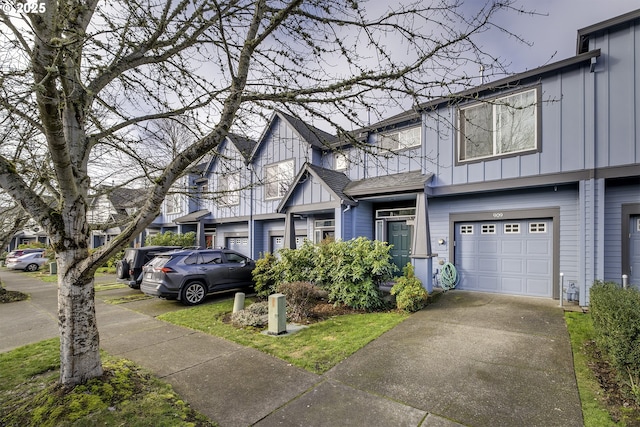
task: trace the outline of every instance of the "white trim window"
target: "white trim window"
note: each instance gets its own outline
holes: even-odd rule
[[[178,194],[168,194],[165,199],[165,209],[167,214],[176,214],[182,212],[182,197]]]
[[[547,223],[543,222],[534,222],[529,224],[529,233],[532,234],[543,233],[547,233]]]
[[[460,228],[460,234],[474,234],[474,226],[470,224],[465,224],[467,225],[461,225]]]
[[[335,164],[335,170],[339,171],[346,170],[348,165],[348,159],[346,154],[342,153],[336,153],[334,158]]]
[[[518,223],[505,223],[504,226],[504,234],[519,234],[520,232],[520,224]]]
[[[480,159],[496,157],[517,153],[539,150],[538,131],[539,126],[538,99],[538,88],[529,90],[483,102],[459,109],[458,158],[459,162],[473,161]]]
[[[265,200],[282,198],[286,193],[294,178],[294,159],[289,160],[269,165],[265,167]]]
[[[394,132],[380,134],[379,148],[389,151],[397,151],[406,149],[416,147],[421,145],[421,127],[419,126],[414,127]]]
[[[482,224],[481,229],[481,234],[496,234],[496,224]]]
[[[218,191],[220,195],[219,199],[221,204],[225,206],[230,206],[239,205],[240,172],[234,172],[218,178]]]

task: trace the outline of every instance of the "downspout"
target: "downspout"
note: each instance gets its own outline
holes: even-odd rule
[[[251,163],[246,164],[250,171],[250,194],[249,213],[248,236],[249,234],[250,250],[251,258],[256,259],[257,257],[255,253],[255,246],[254,225],[253,221],[254,209],[254,170]]]

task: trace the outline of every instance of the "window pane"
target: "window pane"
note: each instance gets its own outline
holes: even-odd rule
[[[536,148],[536,118],[535,91],[529,91],[502,99],[496,106],[496,127],[497,135],[496,154],[514,152]]]
[[[470,159],[489,156],[493,154],[492,119],[492,104],[482,104],[480,105],[465,109],[460,111],[461,138],[460,149],[460,160]]]

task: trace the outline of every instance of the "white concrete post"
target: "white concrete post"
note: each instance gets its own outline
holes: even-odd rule
[[[278,335],[286,333],[286,303],[284,294],[279,293],[277,294],[273,294],[269,296],[268,329],[268,335]]]
[[[238,291],[235,295],[233,310],[233,314],[234,313],[244,310],[245,297],[245,293],[239,292]]]
[[[622,285],[624,289],[627,289],[628,287],[628,275],[624,274],[622,276]]]
[[[560,307],[563,307],[564,291],[564,273],[561,272],[560,275]]]

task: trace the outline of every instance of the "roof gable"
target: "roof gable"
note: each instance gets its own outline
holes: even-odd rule
[[[340,201],[341,204],[354,206],[358,203],[344,192],[345,188],[351,181],[344,173],[306,163],[295,178],[292,184],[286,194],[282,199],[277,208],[277,212],[282,212],[291,199],[296,190],[306,183],[305,176],[311,175],[331,194],[334,199]]]
[[[263,131],[252,152],[250,162],[254,159],[263,144],[267,138],[266,137],[274,128],[279,120],[291,127],[301,140],[313,147],[322,150],[326,150],[337,140],[336,136],[310,125],[295,117],[278,110],[275,110],[270,119],[268,124]]]

